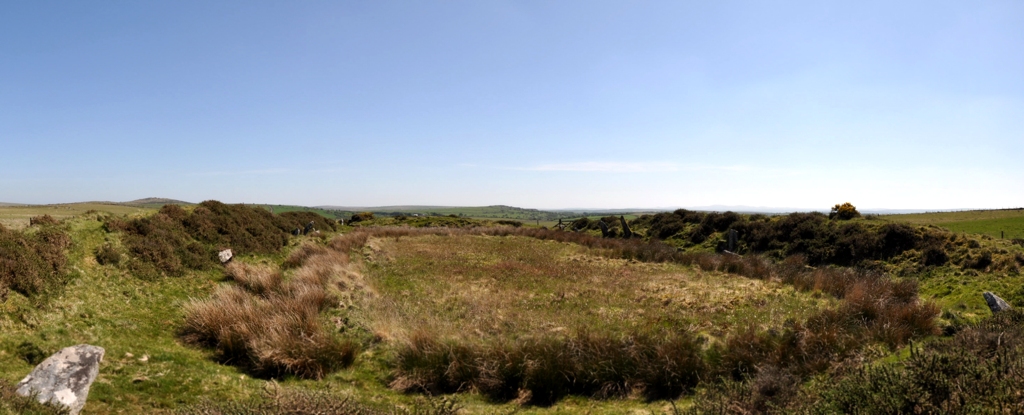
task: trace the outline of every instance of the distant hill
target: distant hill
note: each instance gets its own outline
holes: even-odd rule
[[[353,212],[369,211],[377,215],[389,216],[408,215],[443,216],[455,215],[461,217],[491,219],[529,220],[548,221],[574,216],[569,212],[556,212],[522,208],[503,205],[492,205],[490,206],[466,207],[440,206],[389,206],[367,207],[319,206],[320,209]]]
[[[193,205],[193,203],[172,199],[166,198],[152,197],[119,203],[123,205],[151,208],[158,208],[168,204],[181,205]]]

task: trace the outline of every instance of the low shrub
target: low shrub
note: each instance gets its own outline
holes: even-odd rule
[[[71,245],[71,239],[64,230],[54,226],[45,226],[32,232],[15,231],[0,228],[0,300],[5,298],[8,290],[13,290],[27,296],[38,294],[48,289],[62,286],[67,280],[65,269],[67,261],[66,251]]]
[[[35,226],[58,225],[59,221],[47,214],[33,217],[30,218],[30,226]]]
[[[229,205],[214,201],[204,201],[190,212],[177,205],[166,205],[157,213],[151,216],[131,219],[107,218],[103,227],[110,232],[119,231],[124,233],[123,242],[127,251],[133,259],[127,266],[133,273],[146,279],[164,275],[177,276],[190,269],[199,270],[208,269],[219,264],[215,252],[230,247],[236,255],[253,254],[273,254],[286,245],[291,231],[298,227],[302,227],[311,221],[323,229],[336,230],[336,224],[312,212],[289,212],[279,216],[253,205]]]
[[[304,211],[293,211],[291,212],[284,212],[279,215],[282,220],[286,222],[287,229],[300,229],[304,230],[307,225],[312,222],[314,229],[324,231],[336,231],[338,226],[337,221],[323,217],[323,216],[314,212]]]
[[[349,220],[350,223],[354,223],[373,220],[375,215],[371,212],[360,212],[352,215],[352,216]]]
[[[120,264],[122,257],[121,251],[109,243],[105,243],[98,247],[95,252],[95,257],[98,263],[102,265],[116,265]]]
[[[929,343],[923,347],[913,347],[909,358],[899,362],[863,368],[836,382],[827,383],[816,402],[809,404],[815,412],[830,413],[1024,413],[1024,403],[1019,394],[1024,387],[1024,314],[1014,310],[998,313],[989,319],[961,330],[950,340]]]
[[[456,392],[475,389],[492,400],[501,402],[515,399],[530,404],[549,405],[568,395],[603,397],[622,397],[639,390],[649,399],[674,398],[697,385],[707,366],[701,356],[702,342],[695,336],[684,331],[661,336],[645,333],[635,333],[626,337],[581,332],[569,337],[550,337],[522,338],[511,344],[489,345],[472,345],[440,340],[419,332],[397,351],[395,363],[396,376],[390,385],[398,390],[427,392],[432,394]]]
[[[511,226],[517,228],[521,227],[524,224],[520,221],[512,220],[499,220],[495,222],[495,223],[499,225]]]

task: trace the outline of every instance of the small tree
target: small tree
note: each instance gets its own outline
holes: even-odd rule
[[[847,220],[855,218],[860,216],[860,214],[855,207],[855,206],[848,202],[841,204],[836,204],[831,210],[829,217],[830,219]]]

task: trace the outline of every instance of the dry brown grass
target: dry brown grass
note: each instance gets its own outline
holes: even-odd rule
[[[247,291],[260,295],[265,295],[278,290],[282,281],[282,276],[281,272],[271,265],[265,264],[252,264],[236,261],[228,264],[225,270],[226,276],[230,278]]]
[[[286,280],[280,271],[269,265],[255,265],[236,262],[228,265],[227,274],[238,284],[221,286],[210,299],[192,301],[186,308],[186,321],[181,334],[187,342],[215,348],[221,361],[242,366],[259,376],[274,377],[289,375],[317,379],[332,371],[352,364],[359,347],[355,342],[339,337],[322,314],[325,310],[352,302],[352,292],[359,289],[361,276],[350,269],[346,254],[326,250],[318,255],[311,256]]]
[[[634,329],[683,327],[717,337],[726,334],[733,327],[754,324],[765,329],[779,326],[786,316],[805,316],[832,300],[793,295],[793,290],[776,282],[747,279],[670,264],[652,264],[598,256],[586,248],[528,238],[456,235],[372,239],[366,246],[368,280],[379,295],[353,315],[385,340],[408,341],[416,330],[425,330],[443,338],[496,342],[536,333],[569,334],[581,328],[609,329],[620,333]]]
[[[868,344],[879,342],[897,347],[914,338],[935,334],[936,305],[918,300],[916,282],[891,278],[875,272],[842,268],[811,268],[798,256],[778,264],[759,256],[682,253],[661,244],[595,238],[567,232],[505,229],[389,229],[366,229],[367,242],[361,253],[368,263],[369,282],[380,294],[355,314],[397,350],[395,389],[436,393],[476,389],[492,399],[547,404],[567,394],[621,396],[640,391],[650,398],[674,396],[695,384],[687,372],[708,381],[722,376],[738,380],[749,379],[759,395],[750,404],[760,407],[791,398],[799,381],[855,359]],[[674,336],[690,339],[703,331],[712,341],[673,341]],[[672,353],[691,370],[670,370]],[[810,296],[794,295],[794,290],[825,294]]]

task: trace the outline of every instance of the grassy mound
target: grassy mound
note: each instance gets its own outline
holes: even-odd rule
[[[287,243],[292,232],[297,229],[303,230],[309,223],[313,223],[315,228],[330,231],[337,229],[334,222],[312,212],[288,212],[278,215],[258,207],[247,205],[229,205],[214,201],[204,201],[189,212],[177,205],[165,205],[155,215],[131,219],[109,218],[105,224],[107,230],[124,232],[123,242],[134,261],[128,265],[134,273],[144,277],[163,275],[180,276],[187,270],[204,270],[218,264],[216,251],[229,248],[237,254],[274,254],[281,250]],[[98,252],[100,261],[118,256],[107,250]]]

